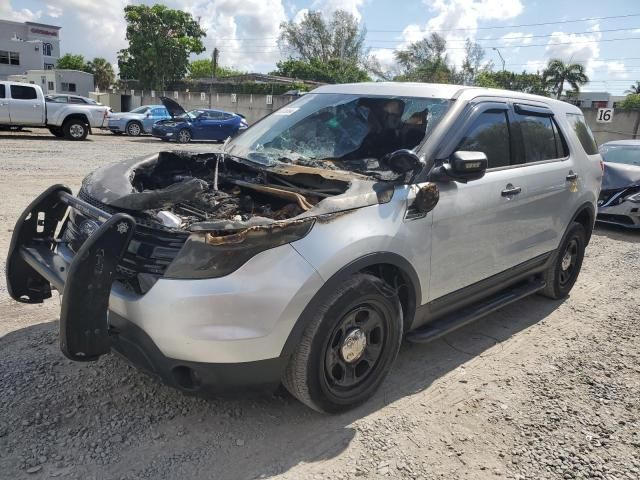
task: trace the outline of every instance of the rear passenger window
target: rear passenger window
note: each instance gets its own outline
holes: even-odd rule
[[[475,151],[480,151],[485,153],[488,159],[488,168],[493,168],[507,166],[511,165],[510,138],[510,134],[507,116],[507,112],[502,110],[489,110],[484,112],[475,120],[456,150]]]
[[[562,158],[566,156],[566,151],[563,140],[552,117],[544,116],[515,114],[515,118],[521,130],[523,141],[525,163],[556,159]]]
[[[19,85],[10,85],[11,95],[12,99],[20,99],[29,100],[37,98],[36,89],[32,87]]]
[[[84,99],[77,97],[70,97],[70,103],[80,104],[84,104],[86,103]]]
[[[597,145],[592,132],[586,123],[583,115],[579,114],[567,114],[567,118],[573,128],[576,135],[587,155],[592,155],[598,153]]]

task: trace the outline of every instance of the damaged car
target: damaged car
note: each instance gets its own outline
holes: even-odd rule
[[[631,228],[640,228],[640,140],[620,140],[605,143],[599,148],[604,161],[604,173],[601,192],[599,198],[597,220],[604,223],[613,224]]]
[[[41,303],[57,290],[61,296],[60,347],[65,356],[75,361],[93,361],[112,351],[171,386],[192,394],[212,394],[228,390],[271,389],[282,383],[297,399],[319,412],[340,412],[368,400],[389,373],[402,341],[429,342],[535,292],[557,299],[568,295],[577,278],[592,230],[602,173],[600,156],[588,143],[591,134],[577,106],[523,93],[448,85],[392,83],[323,86],[272,113],[212,153],[166,152],[102,167],[87,176],[75,196],[67,186],[54,185],[37,197],[16,221],[6,267],[8,290],[17,302]]]
[[[248,123],[242,115],[213,109],[200,108],[186,112],[183,107],[173,100],[166,97],[161,97],[161,101],[171,115],[170,119],[161,120],[154,123],[151,132],[153,136],[167,142],[173,140],[180,143],[188,143],[194,140],[208,140],[223,141],[248,128]]]

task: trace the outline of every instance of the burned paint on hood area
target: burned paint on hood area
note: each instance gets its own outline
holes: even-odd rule
[[[299,218],[315,217],[389,201],[393,193],[393,185],[350,172],[327,170],[304,166],[279,164],[267,167],[218,153],[202,154],[183,152],[161,152],[146,158],[130,160],[96,170],[83,181],[81,195],[117,210],[131,212],[149,222],[172,229],[191,231],[218,230],[233,230]]]

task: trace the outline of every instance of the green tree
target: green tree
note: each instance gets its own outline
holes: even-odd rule
[[[89,68],[83,56],[79,54],[73,54],[67,53],[58,59],[56,66],[57,69],[63,69],[76,70],[88,72]]]
[[[327,61],[322,61],[318,59],[313,59],[309,61],[293,59],[289,59],[277,63],[277,70],[271,74],[307,80],[330,83],[351,83],[369,81],[370,79],[367,72],[353,63],[345,60],[337,59],[331,59]]]
[[[164,88],[168,82],[181,79],[189,72],[189,57],[191,53],[199,54],[205,50],[202,39],[206,34],[189,13],[179,10],[170,9],[163,5],[156,4],[150,7],[146,5],[128,5],[124,9],[127,25],[126,36],[130,47],[119,51],[118,58],[120,77],[126,79],[137,79],[143,88]]]
[[[279,42],[281,50],[288,55],[288,59],[277,64],[277,69],[273,74],[330,83],[358,82],[369,80],[367,69],[370,61],[368,50],[364,45],[366,30],[351,13],[338,9],[328,19],[320,12],[307,12],[300,22],[282,22]]]
[[[192,79],[211,78],[212,74],[212,61],[209,59],[199,59],[191,62],[189,68],[189,77]],[[218,65],[216,69],[216,77],[221,78],[243,74],[245,72]]]
[[[490,71],[482,71],[475,77],[475,85],[487,88],[498,88],[540,95],[548,95],[549,91],[540,73],[528,73],[526,72],[518,73],[507,71],[500,71],[496,72]]]
[[[569,83],[574,92],[578,93],[582,85],[586,84],[589,80],[585,72],[584,66],[578,63],[565,63],[559,59],[551,59],[543,73],[543,81],[546,87],[550,88],[552,92],[556,95],[556,98],[560,98],[564,89],[565,83]]]
[[[336,10],[330,18],[325,18],[321,12],[307,12],[300,22],[283,22],[280,26],[281,32],[279,40],[281,49],[291,57],[309,62],[313,60],[328,61],[334,59],[347,60],[362,65],[368,57],[368,51],[364,45],[366,30],[351,13],[341,10]]]
[[[631,94],[627,95],[625,99],[619,104],[621,108],[626,109],[640,109],[640,93],[636,93],[638,94]]]
[[[433,33],[429,36],[409,45],[406,49],[395,52],[395,58],[402,72],[394,79],[400,81],[414,81],[438,83],[449,83],[452,77],[452,69],[448,63],[448,58],[446,52],[446,40],[437,33]]]
[[[94,74],[94,83],[100,90],[105,91],[115,82],[115,74],[112,65],[105,59],[101,57],[97,57],[87,63],[88,72]]]
[[[623,93],[628,94],[640,94],[640,81],[636,81],[634,85],[631,85],[631,87]]]

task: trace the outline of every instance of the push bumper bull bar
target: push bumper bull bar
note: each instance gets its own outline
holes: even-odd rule
[[[60,347],[65,356],[75,361],[92,361],[111,351],[111,341],[107,316],[110,291],[116,276],[116,269],[127,249],[135,230],[135,220],[130,215],[123,213],[111,214],[71,195],[71,189],[62,185],[54,185],[47,189],[30,204],[17,221],[11,240],[6,267],[6,277],[9,294],[16,301],[27,303],[41,303],[51,296],[51,287],[62,293],[62,303],[60,317]],[[60,225],[70,207],[101,224],[84,242],[70,262],[57,252],[61,231]]]

